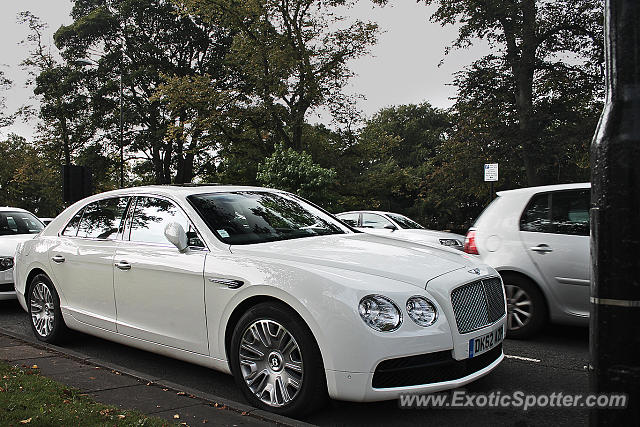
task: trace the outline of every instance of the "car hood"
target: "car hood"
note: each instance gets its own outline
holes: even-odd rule
[[[450,249],[424,245],[362,233],[312,237],[247,245],[231,245],[231,253],[289,262],[325,266],[378,276],[413,284],[424,289],[428,281],[436,277],[458,269],[478,265],[477,261],[463,253]]]
[[[14,256],[15,251],[18,244],[25,241],[32,239],[37,235],[33,234],[20,234],[18,235],[12,235],[0,236],[0,256]]]
[[[426,242],[430,242],[437,241],[437,239],[456,239],[463,243],[465,239],[465,236],[448,232],[424,229],[400,229],[389,233],[389,237],[394,237],[417,242],[425,241]]]

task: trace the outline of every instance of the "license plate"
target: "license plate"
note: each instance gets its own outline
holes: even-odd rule
[[[479,337],[473,338],[469,340],[469,358],[473,358],[473,357],[483,353],[493,348],[503,341],[504,335],[504,329],[502,325],[500,327],[486,334]]]

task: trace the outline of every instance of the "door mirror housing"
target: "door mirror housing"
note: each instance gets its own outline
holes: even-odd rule
[[[384,229],[387,229],[393,231],[397,230],[397,227],[392,224],[388,224],[384,226]]]
[[[175,222],[171,222],[165,227],[164,234],[168,241],[172,243],[180,252],[184,252],[188,246],[188,241],[187,236],[183,228],[179,223]]]

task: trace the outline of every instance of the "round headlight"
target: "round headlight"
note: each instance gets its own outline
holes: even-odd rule
[[[434,304],[426,298],[418,296],[412,296],[407,302],[406,307],[410,318],[417,324],[424,327],[432,325],[437,320],[437,311]]]
[[[4,271],[9,269],[13,267],[14,264],[13,257],[0,257],[0,271]]]
[[[398,308],[389,298],[378,295],[368,295],[361,299],[359,306],[359,313],[364,322],[373,329],[383,332],[389,332],[397,330],[402,322],[402,314]]]

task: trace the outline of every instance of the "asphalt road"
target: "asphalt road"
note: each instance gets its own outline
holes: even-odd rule
[[[582,394],[588,393],[588,377],[586,369],[588,362],[588,329],[551,325],[536,339],[529,341],[505,340],[504,350],[507,357],[499,367],[487,376],[467,386],[466,390],[474,393],[499,391],[503,394],[518,391],[535,394],[556,392]],[[585,408],[566,408],[550,407],[527,410],[512,408],[456,409],[447,408],[435,409],[399,409],[397,401],[357,404],[346,402],[332,401],[325,409],[304,419],[304,421],[322,426],[353,425],[412,425],[423,424],[480,426],[489,425],[587,425],[589,411]],[[231,377],[205,368],[117,344],[82,334],[76,334],[65,347],[92,357],[144,373],[150,377],[157,377],[204,392],[245,403],[244,399]],[[34,340],[27,316],[15,301],[0,301],[0,328]]]

